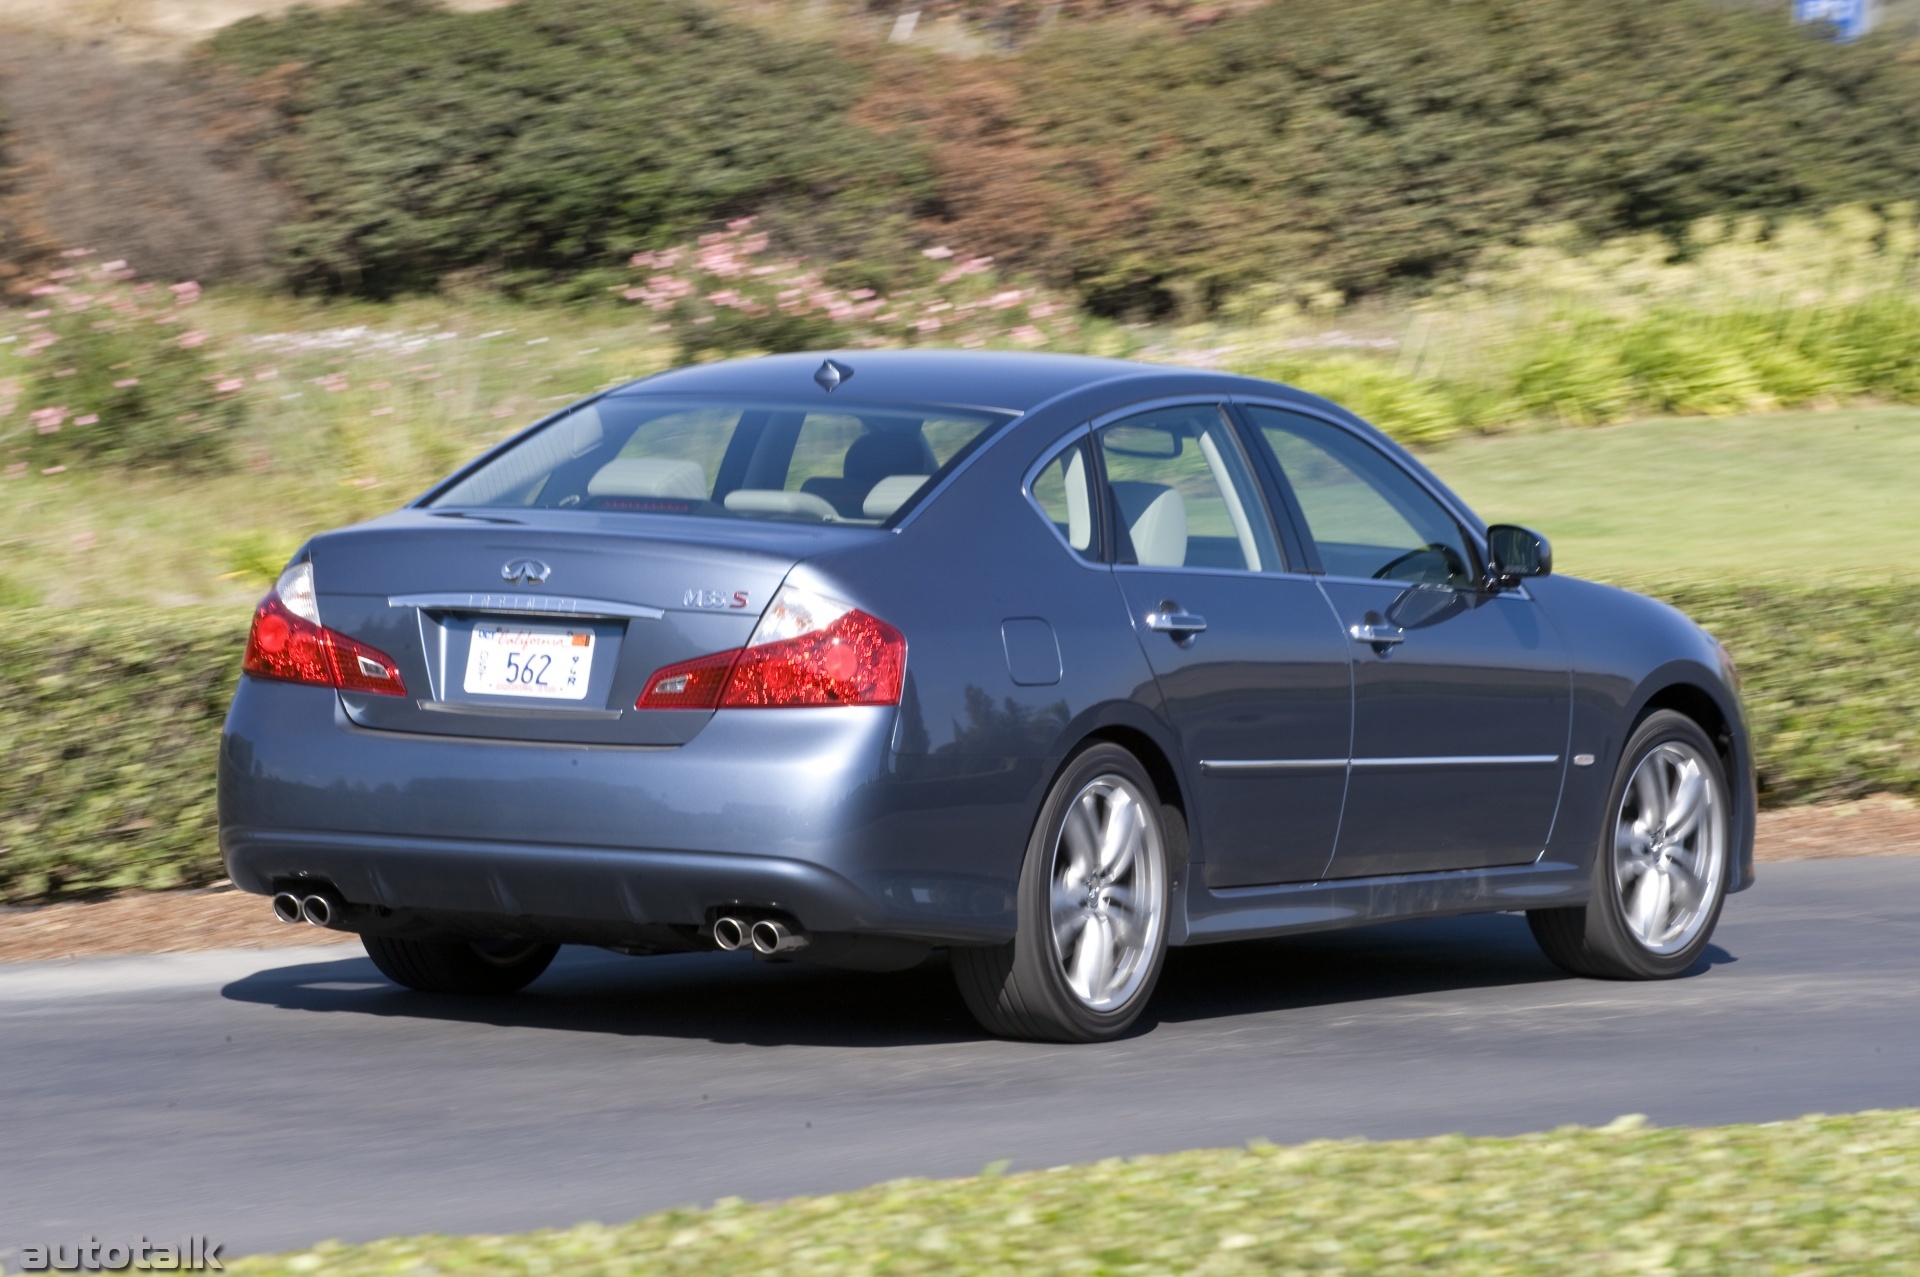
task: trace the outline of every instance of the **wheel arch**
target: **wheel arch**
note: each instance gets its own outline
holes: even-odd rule
[[[1737,864],[1729,890],[1738,891],[1751,886],[1755,878],[1753,851],[1757,814],[1757,779],[1750,742],[1735,691],[1710,672],[1681,661],[1657,671],[1644,682],[1621,739],[1623,744],[1648,716],[1663,709],[1678,713],[1698,725],[1715,747],[1733,793],[1733,842]]]

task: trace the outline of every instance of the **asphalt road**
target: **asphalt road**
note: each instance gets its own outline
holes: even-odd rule
[[[1715,1124],[1920,1103],[1920,857],[1764,865],[1759,887],[1733,900],[1702,968],[1672,983],[1632,985],[1566,979],[1540,957],[1519,916],[1490,916],[1175,952],[1148,1018],[1130,1039],[1099,1047],[1038,1046],[985,1039],[972,1027],[940,961],[891,977],[843,974],[728,955],[641,959],[571,949],[526,995],[483,1002],[427,997],[386,986],[354,947],[79,960],[0,967],[0,1263],[16,1269],[21,1244],[209,1235],[233,1254],[404,1232],[485,1232],[623,1219],[673,1205],[848,1189],[900,1176],[964,1176],[1002,1158],[1018,1168],[1264,1139],[1520,1132],[1644,1112],[1657,1124]]]

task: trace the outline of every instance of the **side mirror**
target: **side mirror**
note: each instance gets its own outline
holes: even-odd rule
[[[1488,529],[1488,586],[1495,589],[1512,586],[1525,578],[1546,576],[1552,572],[1552,552],[1549,540],[1535,531],[1517,525],[1497,524]]]

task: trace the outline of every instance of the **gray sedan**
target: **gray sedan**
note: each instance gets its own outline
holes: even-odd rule
[[[1440,914],[1524,910],[1546,954],[1584,976],[1673,977],[1699,962],[1727,893],[1751,885],[1754,784],[1734,669],[1716,640],[1672,608],[1618,589],[1554,575],[1546,539],[1515,525],[1487,525],[1405,451],[1336,405],[1273,382],[1083,357],[960,352],[842,352],[717,363],[660,374],[574,405],[492,450],[398,512],[312,539],[257,610],[219,761],[221,845],[235,883],[272,898],[279,917],[357,933],[384,974],[416,990],[499,994],[525,987],[567,942],[641,955],[716,948],[870,970],[902,969],[945,947],[967,1004],[989,1032],[1046,1040],[1099,1041],[1124,1032],[1149,1000],[1167,948]]]

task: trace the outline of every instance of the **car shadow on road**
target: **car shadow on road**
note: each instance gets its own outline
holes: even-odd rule
[[[567,948],[537,984],[515,997],[472,998],[418,993],[393,987],[362,957],[265,969],[225,985],[223,997],[290,1010],[768,1046],[898,1047],[980,1040],[984,1035],[964,1008],[943,953],[906,972],[879,974],[844,972],[797,963],[765,963],[742,954],[689,954],[636,959],[590,949]],[[1354,930],[1172,950],[1152,1003],[1130,1036],[1146,1035],[1163,1026],[1424,994],[1571,980],[1541,954],[1518,915],[1484,915],[1389,924]],[[1712,945],[1689,977],[1736,959]]]

